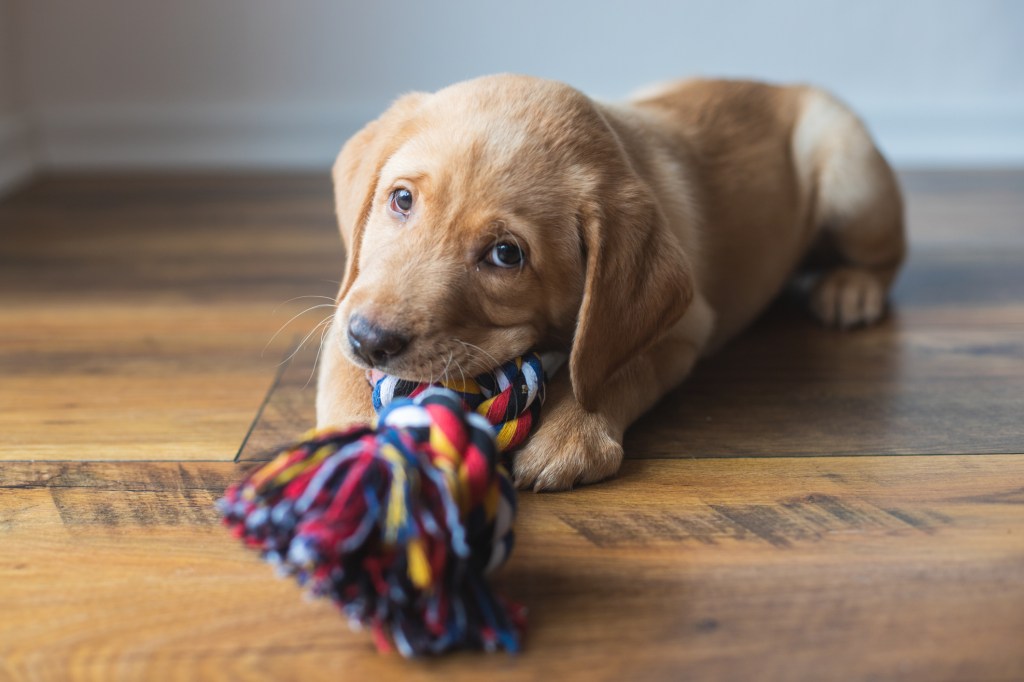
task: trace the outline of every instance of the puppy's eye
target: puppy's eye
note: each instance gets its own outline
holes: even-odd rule
[[[493,265],[504,268],[511,268],[520,266],[524,259],[524,255],[520,247],[514,242],[503,241],[494,245],[488,253],[486,257],[486,261]]]
[[[399,188],[392,192],[390,198],[389,207],[393,212],[408,216],[413,204],[413,196],[411,192],[404,188]]]

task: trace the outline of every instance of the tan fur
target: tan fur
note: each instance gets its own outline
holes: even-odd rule
[[[567,85],[505,74],[461,83],[435,93],[406,95],[345,145],[334,168],[337,215],[349,258],[321,368],[317,407],[319,426],[350,424],[372,416],[364,366],[345,340],[348,320],[355,313],[411,339],[406,350],[389,361],[386,371],[418,381],[474,375],[530,349],[563,349],[571,353],[568,367],[553,378],[540,427],[514,461],[517,483],[539,490],[562,489],[614,475],[622,461],[622,437],[628,425],[686,377],[695,362],[747,326],[811,256],[821,265],[809,294],[810,308],[827,324],[848,327],[877,321],[905,250],[901,199],[894,175],[855,115],[823,91],[803,86],[781,87],[749,82],[691,80],[663,86],[621,105],[598,104]],[[498,238],[520,243],[528,257],[522,269],[502,270],[482,261]],[[414,192],[414,209],[405,221],[386,210],[390,194],[399,185]]]

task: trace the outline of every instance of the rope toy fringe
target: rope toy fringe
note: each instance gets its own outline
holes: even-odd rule
[[[477,379],[432,386],[381,375],[374,376],[373,403],[378,414],[375,426],[313,432],[228,489],[217,505],[234,534],[317,596],[327,596],[342,608],[354,629],[370,626],[379,651],[396,649],[405,657],[436,654],[463,647],[518,652],[525,625],[525,609],[494,594],[483,576],[503,564],[513,547],[517,491],[500,457],[522,443],[537,420],[544,397],[545,368],[539,355],[528,353]]]

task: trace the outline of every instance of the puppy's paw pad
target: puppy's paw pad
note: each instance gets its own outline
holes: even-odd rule
[[[514,457],[513,473],[516,485],[522,489],[531,488],[536,492],[567,490],[575,486],[597,482],[616,475],[623,458],[623,446],[601,429],[557,429],[550,423],[548,428],[543,428],[533,435]]]
[[[810,307],[815,316],[825,325],[844,329],[873,324],[879,321],[885,313],[886,291],[882,283],[873,272],[856,268],[839,268],[823,275],[811,293]]]

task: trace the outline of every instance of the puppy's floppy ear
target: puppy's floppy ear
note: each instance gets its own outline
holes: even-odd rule
[[[586,253],[586,273],[583,296],[570,356],[570,378],[576,398],[587,411],[596,410],[603,384],[630,359],[645,350],[683,316],[692,298],[693,285],[689,261],[667,226],[665,219],[646,186],[633,179],[622,183],[609,199],[589,208],[580,220],[581,236]]]
[[[339,290],[338,301],[343,298],[358,274],[358,262],[363,230],[370,211],[382,168],[386,162],[406,138],[409,121],[426,97],[426,93],[410,93],[401,97],[380,117],[367,125],[346,142],[333,166],[332,174],[336,215],[346,253],[346,272]]]

